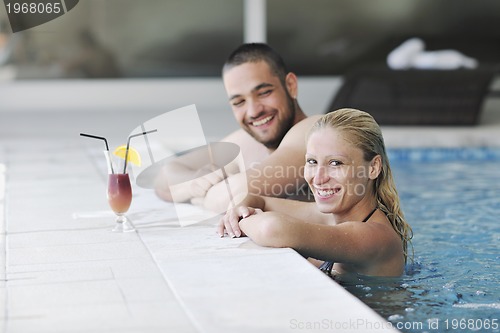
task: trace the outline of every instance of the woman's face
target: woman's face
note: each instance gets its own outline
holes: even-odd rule
[[[372,165],[371,161],[364,161],[362,150],[356,147],[345,138],[338,130],[331,128],[322,128],[311,134],[307,144],[306,161],[304,175],[314,195],[317,205],[321,212],[334,214],[347,217],[352,210],[357,207],[362,207],[363,203],[371,204],[373,198],[373,180],[379,174]]]

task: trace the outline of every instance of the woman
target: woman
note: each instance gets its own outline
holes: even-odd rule
[[[309,133],[304,174],[316,201],[311,203],[250,195],[238,206],[228,211],[218,226],[218,232],[222,238],[225,230],[232,237],[246,235],[259,245],[274,247],[290,247],[307,257],[314,258],[313,262],[329,273],[332,268],[338,273],[355,273],[374,276],[398,276],[403,273],[412,232],[403,215],[386,153],[381,131],[377,123],[368,113],[353,109],[341,109],[325,115],[317,121]]]

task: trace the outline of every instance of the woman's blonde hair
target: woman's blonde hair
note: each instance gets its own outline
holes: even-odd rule
[[[380,155],[382,162],[381,172],[375,181],[374,190],[378,206],[386,215],[395,231],[398,233],[402,240],[405,259],[406,262],[408,255],[408,246],[413,236],[412,230],[410,226],[406,221],[400,205],[400,201],[395,184],[386,151],[381,129],[372,116],[366,112],[355,109],[348,108],[344,108],[326,114],[319,119],[313,126],[309,134],[323,128],[333,128],[346,134],[350,142],[363,151],[365,161],[371,161],[375,156]]]

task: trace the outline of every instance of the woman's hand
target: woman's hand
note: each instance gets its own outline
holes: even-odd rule
[[[232,209],[229,209],[226,213],[221,219],[219,223],[217,228],[217,232],[220,237],[224,237],[226,231],[231,238],[245,236],[245,235],[241,230],[239,226],[240,220],[248,217],[257,213],[262,212],[262,210],[240,205]]]

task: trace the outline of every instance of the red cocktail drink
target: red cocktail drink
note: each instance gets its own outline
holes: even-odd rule
[[[134,231],[135,229],[128,219],[126,218],[125,214],[128,210],[131,204],[132,198],[132,189],[129,174],[110,173],[112,174],[108,174],[108,182],[107,195],[109,204],[111,208],[115,213],[117,215],[116,224],[112,231],[117,232],[125,232]]]
[[[111,208],[117,215],[127,212],[131,204],[132,198],[132,192],[129,174],[108,174],[108,201]]]
[[[130,146],[130,139],[135,137],[152,133],[157,131],[155,128],[154,130],[146,131],[136,134],[130,135],[127,141],[127,145],[118,147],[113,154],[124,159],[123,168],[123,173],[118,173],[111,158],[108,143],[105,137],[93,135],[92,134],[80,133],[81,136],[89,137],[95,139],[103,140],[105,144],[106,149],[104,152],[107,162],[108,172],[107,196],[110,207],[115,213],[117,215],[116,224],[112,231],[117,232],[122,232],[135,231],[135,229],[131,222],[125,217],[125,214],[128,210],[131,204],[132,198],[132,190],[129,175],[127,172],[127,163],[129,160],[140,167],[141,161],[140,156],[138,152]]]

